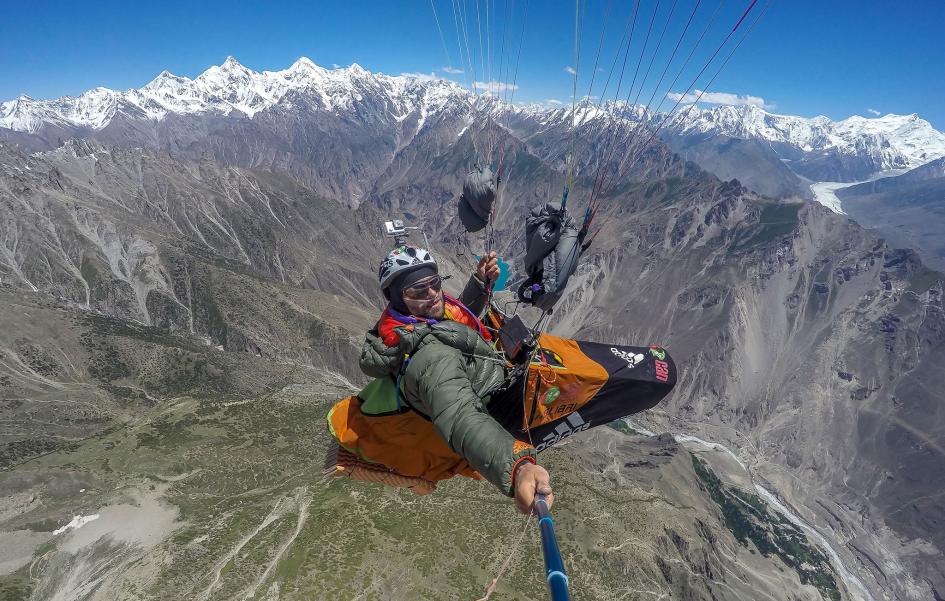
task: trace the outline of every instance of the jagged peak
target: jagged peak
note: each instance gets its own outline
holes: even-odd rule
[[[163,87],[169,83],[184,84],[191,82],[188,78],[176,75],[166,70],[162,70],[157,76],[141,89],[152,90]]]
[[[215,79],[223,76],[226,80],[235,75],[240,76],[250,76],[255,74],[255,72],[241,64],[232,56],[228,56],[221,66],[214,65],[208,68],[195,79],[198,81],[205,81]]]
[[[103,86],[99,86],[86,91],[79,97],[95,96],[106,95],[115,95],[121,93],[111,89]]]
[[[302,55],[285,70],[256,72],[242,65],[234,56],[227,56],[222,65],[210,67],[193,80],[162,70],[156,78],[141,88],[120,92],[101,87],[87,91],[77,98],[65,96],[55,100],[35,100],[24,94],[0,105],[0,127],[33,132],[48,124],[101,128],[127,109],[134,118],[162,119],[169,114],[231,113],[235,109],[251,117],[289,97],[292,103],[314,99],[321,110],[344,111],[373,94],[379,94],[396,106],[396,114],[406,114],[422,105],[423,111],[437,110],[472,92],[452,80],[418,74],[388,75],[370,72],[358,63],[330,71]],[[715,132],[736,137],[750,137],[791,144],[805,151],[835,149],[844,152],[873,151],[889,164],[914,166],[945,154],[945,136],[916,114],[850,118],[836,122],[824,116],[809,118],[774,114],[757,105],[719,105],[708,107],[691,105],[674,114],[667,129],[679,132]],[[577,124],[592,123],[603,117],[636,121],[649,116],[642,107],[621,101],[598,103],[587,97],[577,105]],[[479,92],[471,102],[488,110],[521,111],[547,122],[571,119],[571,102],[553,107],[530,106],[526,109],[505,106],[495,97]]]
[[[236,58],[229,54],[221,66],[221,68],[230,70],[237,69],[247,69]]]
[[[326,70],[317,64],[307,57],[301,56],[291,65],[290,69],[295,70],[307,69],[311,69]]]
[[[371,73],[365,69],[359,64],[355,62],[350,65],[346,70],[351,73],[355,75],[361,76],[366,75]]]

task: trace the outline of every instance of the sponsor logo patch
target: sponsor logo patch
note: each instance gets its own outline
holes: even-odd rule
[[[659,360],[655,360],[655,371],[657,380],[663,382],[667,382],[669,377],[669,368],[668,364],[664,361]]]
[[[659,348],[661,347],[651,346],[649,349],[650,354],[656,359],[661,360],[659,361],[664,361],[666,357],[665,349]]]
[[[577,411],[567,416],[566,420],[557,426],[554,431],[545,436],[542,441],[535,448],[539,452],[555,444],[577,432],[584,431],[591,427],[591,423],[583,420]]]
[[[627,366],[632,369],[637,365],[645,360],[645,355],[637,353],[636,354],[618,349],[611,346],[610,350],[615,356],[627,362]]]

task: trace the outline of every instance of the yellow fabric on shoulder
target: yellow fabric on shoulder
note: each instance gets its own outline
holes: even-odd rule
[[[452,320],[456,321],[456,313],[453,311],[460,311],[457,309],[453,309],[449,303],[444,303],[444,319]]]

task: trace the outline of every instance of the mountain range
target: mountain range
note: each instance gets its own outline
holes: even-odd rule
[[[571,139],[577,139],[573,208],[579,215],[595,187],[596,172],[609,176],[597,222],[603,226],[551,320],[554,333],[591,340],[666,345],[683,374],[673,398],[622,432],[593,432],[547,455],[564,492],[557,503],[576,580],[602,598],[637,592],[693,598],[739,599],[755,590],[773,598],[929,599],[945,594],[942,436],[945,336],[942,278],[918,257],[818,204],[763,196],[744,181],[718,177],[678,144],[700,137],[702,155],[725,165],[711,144],[795,154],[792,162],[771,159],[763,168],[799,179],[796,164],[880,169],[925,159],[907,145],[930,133],[919,119],[899,118],[818,126],[773,116],[740,131],[782,139],[740,138],[707,129],[749,109],[694,111],[674,122],[667,142],[603,152],[611,142],[639,134],[639,108],[582,106],[579,120],[566,111],[510,106],[443,80],[372,74],[359,67],[326,70],[302,58],[285,71],[254,73],[230,59],[191,81],[165,73],[142,89],[119,93],[100,89],[73,100],[4,102],[0,120],[0,293],[3,306],[0,383],[4,400],[2,531],[18,550],[0,585],[39,598],[173,595],[182,598],[352,598],[439,598],[480,594],[472,582],[487,575],[494,538],[509,537],[513,519],[467,520],[469,498],[477,515],[498,514],[494,493],[461,481],[422,501],[365,485],[323,486],[313,462],[328,444],[320,421],[329,402],[364,383],[355,365],[360,334],[372,325],[382,301],[374,286],[376,262],[387,246],[377,227],[384,218],[402,217],[423,228],[445,272],[463,273],[488,240],[465,236],[454,215],[464,174],[478,161],[502,160],[505,177],[495,216],[495,248],[515,265],[524,252],[523,218],[534,204],[561,197]],[[517,567],[505,593],[520,597],[542,595],[541,579]],[[166,531],[136,538],[118,531],[150,514]],[[74,514],[107,516],[59,538]],[[773,505],[789,506],[805,531]]]
[[[547,123],[563,118],[570,121],[570,108],[546,109],[539,106],[499,106],[487,94],[472,99],[462,86],[445,79],[374,74],[355,64],[345,68],[326,69],[303,57],[283,71],[251,71],[230,56],[221,66],[213,66],[192,80],[164,71],[145,86],[122,92],[99,87],[76,97],[63,97],[56,100],[37,100],[24,96],[0,104],[0,127],[22,134],[36,147],[53,147],[60,136],[99,132],[105,138],[123,122],[159,122],[175,116],[234,116],[235,112],[250,119],[262,111],[296,106],[339,114],[356,114],[364,98],[383,103],[391,118],[400,122],[415,114],[419,130],[427,117],[456,104],[481,102],[491,105],[476,110],[519,113],[503,117],[508,120],[520,115]],[[619,102],[596,105],[584,102],[592,107],[581,114],[579,120],[619,117],[636,123],[646,113],[650,119],[663,121],[667,135],[688,140],[683,147],[695,145],[697,140],[726,138],[761,142],[795,173],[812,181],[857,181],[879,172],[914,168],[945,155],[945,135],[915,114],[870,118],[855,116],[837,122],[822,116],[811,118],[776,115],[752,105],[703,108],[688,106],[670,115],[650,115],[642,108]]]

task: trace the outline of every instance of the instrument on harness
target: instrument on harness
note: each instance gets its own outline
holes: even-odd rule
[[[510,318],[501,327],[498,333],[501,346],[509,360],[515,364],[524,362],[530,351],[534,348],[535,340],[535,336],[533,332],[527,328],[522,320],[517,314]]]

